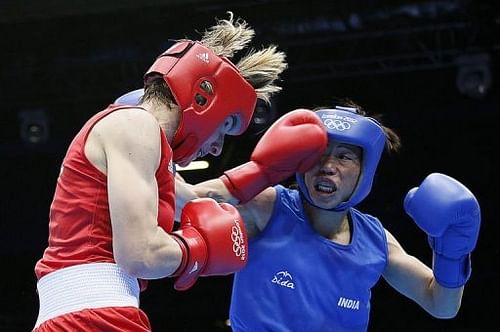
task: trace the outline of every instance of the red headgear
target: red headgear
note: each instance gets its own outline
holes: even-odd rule
[[[175,44],[166,51],[160,55],[145,75],[145,82],[159,74],[163,76],[182,112],[182,116],[179,127],[174,136],[172,144],[174,162],[181,164],[188,162],[190,157],[195,153],[223,122],[229,116],[234,115],[239,126],[230,134],[239,135],[246,130],[251,120],[256,102],[256,93],[254,89],[241,75],[238,70],[228,59],[218,56],[212,51],[200,43],[189,40],[183,40]]]

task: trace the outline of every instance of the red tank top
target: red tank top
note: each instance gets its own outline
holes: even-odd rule
[[[107,176],[93,166],[84,153],[85,143],[90,132],[94,125],[103,118],[118,109],[131,108],[117,105],[110,105],[107,109],[96,114],[86,123],[71,143],[64,159],[50,210],[49,233],[48,245],[42,257],[35,266],[35,274],[40,278],[55,270],[74,265],[95,262],[114,262],[112,243],[112,235],[107,188]],[[161,158],[159,167],[156,173],[159,197],[158,208],[158,225],[168,232],[172,232],[175,208],[175,188],[172,159],[172,151],[160,126],[161,136]],[[133,190],[131,187],[123,190]]]

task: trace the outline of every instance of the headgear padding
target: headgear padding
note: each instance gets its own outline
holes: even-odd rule
[[[246,130],[251,120],[257,99],[255,90],[241,75],[236,67],[226,58],[220,57],[199,42],[184,40],[175,44],[161,55],[157,59],[145,75],[145,83],[159,74],[163,77],[171,91],[182,113],[180,124],[174,136],[172,144],[174,162],[181,164],[188,162],[190,158],[216,130],[228,116],[234,115],[238,127],[230,134],[239,135]]]
[[[342,211],[358,204],[368,195],[371,189],[376,169],[379,162],[386,143],[386,139],[384,131],[380,124],[375,119],[363,116],[347,110],[348,108],[336,109],[323,109],[315,112],[321,119],[327,129],[328,137],[330,141],[349,144],[357,146],[362,149],[362,160],[360,177],[358,180],[357,185],[351,196],[348,200],[341,203],[332,209],[334,211]],[[296,173],[296,177],[299,187],[301,193],[310,204],[317,206],[313,203],[306,186],[303,174]]]
[[[140,100],[144,93],[144,89],[140,89],[134,90],[127,93],[121,96],[114,101],[114,104],[128,105],[135,106],[139,104]]]

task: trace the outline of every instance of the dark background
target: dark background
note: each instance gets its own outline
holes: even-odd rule
[[[430,264],[431,254],[425,236],[403,212],[402,203],[405,193],[431,172],[442,172],[458,179],[475,193],[482,207],[482,224],[479,240],[473,255],[473,274],[466,287],[461,310],[455,319],[442,321],[432,318],[415,304],[393,290],[382,279],[373,290],[370,331],[472,331],[495,330],[500,322],[498,307],[500,273],[498,236],[500,229],[494,210],[498,200],[498,168],[500,89],[500,4],[496,1],[250,1],[0,1],[0,100],[2,105],[0,140],[2,191],[0,200],[2,281],[0,285],[0,331],[30,331],[36,319],[38,306],[33,268],[47,244],[48,211],[60,165],[67,145],[86,119],[125,92],[141,87],[142,76],[153,60],[168,44],[168,40],[186,37],[197,39],[200,31],[212,25],[215,17],[224,18],[227,9],[246,19],[256,31],[255,46],[275,44],[288,55],[289,68],[283,76],[283,90],[273,101],[268,121],[296,108],[331,105],[334,97],[350,97],[372,112],[384,114],[384,123],[398,132],[403,139],[403,150],[397,155],[385,156],[379,168],[371,195],[361,204],[360,209],[377,216],[411,254]],[[174,292],[172,280],[155,280],[141,298],[141,305],[148,314],[155,331],[226,331],[231,282],[231,277],[202,278],[190,291]],[[207,170],[182,172],[187,181],[195,182],[219,176],[222,171],[246,161],[265,126],[255,124],[245,135],[226,140],[225,151],[219,159],[209,158],[212,166]]]

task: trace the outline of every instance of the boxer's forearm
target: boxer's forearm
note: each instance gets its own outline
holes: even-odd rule
[[[186,183],[182,177],[176,175],[175,182],[175,189],[176,193],[175,200],[176,198],[175,220],[180,222],[180,218],[182,210],[187,203],[192,200],[200,197],[196,193],[193,189],[193,185]]]
[[[191,187],[194,193],[200,197],[208,197],[213,199],[220,203],[225,202],[234,205],[238,204],[238,200],[234,197],[233,197],[224,184],[220,179],[214,179],[210,180],[196,184]]]

